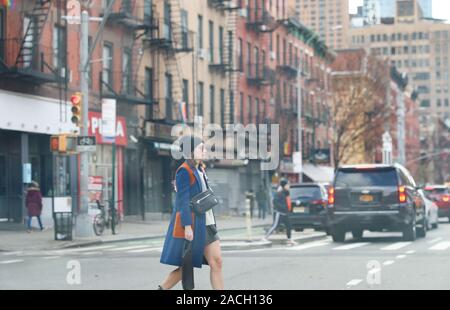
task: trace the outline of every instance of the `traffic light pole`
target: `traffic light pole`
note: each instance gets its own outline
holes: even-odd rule
[[[82,121],[80,134],[83,136],[88,136],[88,123],[89,101],[89,46],[88,42],[89,32],[89,13],[84,9],[81,14],[80,49],[80,84],[82,96]],[[92,222],[88,214],[89,205],[88,192],[89,170],[89,161],[88,152],[84,151],[80,153],[80,190],[79,194],[80,208],[76,219],[75,234],[78,237],[88,237],[93,235]]]

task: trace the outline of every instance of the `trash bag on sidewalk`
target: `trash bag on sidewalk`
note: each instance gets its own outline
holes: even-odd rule
[[[184,243],[182,261],[182,285],[184,290],[193,290],[195,286],[194,283],[194,272],[192,254],[192,246],[193,246],[191,241],[185,240]]]

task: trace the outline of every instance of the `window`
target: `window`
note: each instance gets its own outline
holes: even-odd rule
[[[445,99],[444,102],[445,107],[449,107],[449,99]]]
[[[188,12],[185,10],[181,10],[181,44],[183,49],[186,50],[189,48],[189,39],[188,20]]]
[[[197,97],[197,103],[198,107],[197,111],[197,115],[202,116],[204,115],[204,83],[202,82],[198,82]]]
[[[153,0],[144,0],[144,21],[147,25],[151,25],[153,22],[152,1]]]
[[[151,68],[146,68],[145,71],[145,90],[144,88],[145,93],[145,97],[150,100],[150,103],[153,99],[153,69]]]
[[[122,87],[121,92],[125,94],[130,94],[131,92],[132,84],[131,86],[132,80],[132,69],[131,56],[131,52],[128,48],[123,51],[122,62]]]
[[[209,21],[209,44],[210,58],[210,62],[213,63],[214,63],[214,23],[211,21]]]
[[[430,100],[422,100],[420,104],[421,107],[430,107]]]
[[[210,85],[210,123],[214,123],[215,121],[215,89],[214,85]]]
[[[252,76],[251,63],[251,44],[249,43],[247,43],[247,75],[251,77]]]
[[[172,34],[171,28],[172,26],[171,19],[171,15],[170,11],[171,11],[170,5],[168,1],[165,1],[164,4],[164,18],[163,31],[163,35],[166,40],[171,40]]]
[[[224,29],[221,25],[219,28],[219,60],[220,64],[223,64],[224,62]]]
[[[57,71],[57,72],[61,73],[63,69],[65,63],[66,47],[65,32],[65,28],[60,26],[55,25],[53,29],[53,43],[52,41],[53,49],[53,66]],[[0,18],[0,22],[1,24],[1,20]],[[0,24],[0,28],[1,30],[1,26]]]
[[[183,101],[185,105],[186,109],[186,117],[189,118],[189,81],[185,79],[183,79],[183,87],[182,91],[183,97]]]
[[[112,69],[113,67],[113,48],[111,43],[106,43],[105,41],[103,48],[103,61],[102,82],[111,87],[112,87],[113,83]]]
[[[166,118],[170,120],[171,120],[173,116],[172,113],[173,100],[172,95],[172,75],[166,72],[165,77],[165,104]]]
[[[197,34],[197,45],[199,49],[203,49],[203,19],[202,15],[198,15],[198,19]]]
[[[240,96],[240,120],[241,124],[244,124],[244,103],[245,105],[244,100],[244,95],[241,91]]]
[[[225,91],[224,89],[220,89],[220,110],[221,120],[220,118],[222,128],[226,127],[225,126]]]
[[[243,72],[243,43],[241,38],[239,38],[238,43],[238,66],[239,71]]]
[[[253,116],[252,113],[252,97],[250,96],[248,96],[248,100],[247,104],[248,110],[248,122],[251,123],[252,121]]]
[[[441,107],[442,105],[441,99],[437,99],[437,105],[436,103],[437,107]]]
[[[256,114],[256,124],[259,124],[260,122],[260,112],[259,99],[257,98],[255,98]]]
[[[230,108],[229,116],[229,120],[228,120],[230,124],[234,124],[235,120],[235,98],[234,93],[231,89],[229,92],[229,110]]]

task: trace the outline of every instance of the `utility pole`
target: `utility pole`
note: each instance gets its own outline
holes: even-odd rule
[[[81,136],[88,136],[88,123],[89,101],[89,47],[88,43],[89,29],[89,14],[87,10],[83,9],[81,13],[80,26],[80,64],[79,68],[80,74],[80,85],[82,96],[82,121]],[[76,237],[88,237],[93,235],[92,222],[88,214],[89,205],[88,192],[89,168],[89,153],[84,151],[80,153],[80,206],[78,215],[76,220],[75,233]]]
[[[398,86],[399,92],[397,96],[397,135],[398,157],[398,162],[402,165],[406,165],[405,142],[405,112],[404,91],[404,87]]]

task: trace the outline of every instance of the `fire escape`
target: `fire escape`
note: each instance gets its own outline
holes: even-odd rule
[[[233,0],[209,0],[208,3],[213,8],[223,11],[226,15],[226,26],[220,42],[219,43],[219,57],[214,59],[215,62],[209,64],[210,69],[220,74],[223,74],[228,81],[228,91],[225,96],[225,102],[229,103],[225,106],[224,117],[224,123],[229,124],[234,123],[234,111],[237,89],[239,68],[237,66],[235,45],[238,11],[241,8],[235,4]]]
[[[184,121],[182,115],[182,105],[187,103],[188,98],[184,98],[182,71],[180,64],[180,58],[182,54],[190,53],[194,51],[193,44],[194,34],[188,29],[187,20],[187,16],[183,16],[179,0],[168,0],[164,2],[164,11],[163,18],[159,18],[158,14],[154,13],[155,26],[144,38],[144,44],[158,55],[163,55],[165,69],[164,76],[165,82],[164,84],[165,92],[162,98],[157,98],[159,107],[162,101],[165,103],[165,111],[160,111],[159,116],[152,120],[168,123],[179,123]],[[160,57],[153,57],[153,68],[161,68]],[[156,72],[157,80],[160,77],[162,72]],[[193,84],[196,85],[195,78]]]
[[[270,33],[276,30],[281,24],[283,20],[278,20],[273,16],[271,15],[270,11],[265,8],[265,1],[262,1],[261,6],[262,7],[258,7],[259,1],[254,1],[255,7],[250,7],[250,0],[247,9],[247,18],[246,25],[247,29],[251,29],[257,33]]]
[[[143,37],[153,29],[154,25],[151,16],[146,16],[145,11],[143,15],[145,18],[141,18],[140,13],[139,0],[122,0],[119,6],[110,13],[107,18],[107,24],[112,25],[121,25],[126,30],[132,32],[132,44],[124,45],[124,54],[121,71],[112,73],[112,78],[108,79],[101,78],[103,97],[111,97],[123,102],[139,105],[152,105],[154,102],[147,90],[148,84],[144,77],[139,76],[139,71],[142,61],[144,53]],[[120,80],[120,87],[116,90],[114,82]]]
[[[0,71],[0,76],[7,78],[11,78],[18,79],[24,82],[38,85],[48,83],[56,83],[59,79],[58,71],[50,64],[51,56],[54,52],[51,47],[42,45],[41,42],[42,33],[48,19],[52,5],[54,1],[50,0],[36,0],[32,10],[25,12],[20,33],[17,37],[4,39],[2,43],[4,50],[4,57],[0,61],[2,64]]]

